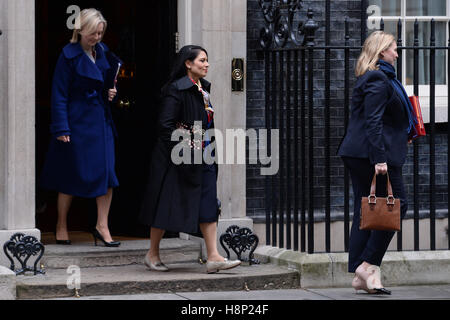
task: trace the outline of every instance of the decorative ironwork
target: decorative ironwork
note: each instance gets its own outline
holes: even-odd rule
[[[28,236],[22,233],[16,233],[4,244],[3,249],[7,257],[11,263],[10,269],[18,275],[24,274],[28,271],[34,272],[34,275],[41,274],[45,274],[45,271],[37,267],[45,251],[44,245],[40,242],[36,238],[32,236]],[[31,268],[26,265],[31,256],[38,256],[34,264],[34,268]],[[21,265],[21,269],[15,269],[14,257],[17,259]]]
[[[314,36],[315,32],[318,28],[318,24],[312,20],[313,14],[312,9],[309,9],[307,14],[308,18],[306,23],[299,21],[297,27],[295,27],[295,15],[302,7],[302,0],[259,0],[259,4],[263,13],[267,25],[260,30],[260,44],[265,49],[272,47],[284,48],[290,40],[295,46],[303,45],[314,41]]]
[[[239,226],[233,225],[228,228],[225,233],[220,236],[220,242],[227,255],[227,258],[230,259],[230,253],[225,244],[236,253],[238,259],[242,261],[249,262],[250,265],[255,264],[260,264],[259,260],[254,258],[253,254],[257,247],[259,242],[258,236],[254,234],[249,228],[240,228]],[[241,256],[243,252],[248,251],[246,250],[250,250],[248,258],[242,258]]]

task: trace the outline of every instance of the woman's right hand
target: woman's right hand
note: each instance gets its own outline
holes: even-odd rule
[[[387,163],[379,163],[375,165],[375,171],[376,175],[383,174],[381,175],[385,175],[388,171]]]
[[[65,143],[69,143],[70,141],[70,136],[61,136],[56,139]]]

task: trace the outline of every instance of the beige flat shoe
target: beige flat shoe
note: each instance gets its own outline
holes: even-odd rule
[[[370,265],[366,270],[369,275],[366,280],[367,286],[370,289],[380,288],[382,287],[380,279],[381,277],[381,272],[379,267],[374,265]]]
[[[380,267],[373,265],[371,265],[365,269],[360,265],[356,270],[356,274],[364,284],[362,284],[362,287],[365,287],[369,290],[365,290],[369,293],[382,294],[391,295],[391,291],[383,287],[381,283],[381,274]],[[357,280],[354,284],[356,285]]]
[[[242,263],[241,262],[240,260],[229,260],[225,258],[223,262],[217,261],[207,261],[206,265],[207,269],[207,273],[209,274],[218,272],[220,270],[225,270],[233,268],[238,266]]]
[[[169,271],[169,268],[160,261],[154,264],[150,262],[150,261],[146,255],[144,259],[144,264],[151,270],[156,271],[165,272]]]
[[[357,276],[355,276],[352,282],[352,287],[356,290],[354,291],[362,290],[366,291],[368,293],[372,294],[376,293],[376,290],[372,290],[368,289],[368,288],[365,281],[362,280],[362,279]]]

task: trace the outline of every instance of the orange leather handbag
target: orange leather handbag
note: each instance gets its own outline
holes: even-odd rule
[[[387,178],[387,197],[385,198],[376,197],[376,173],[373,178],[369,197],[362,197],[361,204],[360,229],[363,230],[399,231],[401,230],[400,213],[400,199],[394,198],[391,184],[388,175]]]
[[[415,139],[420,137],[422,136],[426,136],[426,133],[422,116],[420,104],[418,96],[410,96],[409,99],[413,108],[413,112],[417,120],[417,122],[415,126],[416,135],[410,137],[411,139]]]

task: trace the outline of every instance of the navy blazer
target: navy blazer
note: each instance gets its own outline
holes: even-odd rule
[[[368,158],[371,164],[382,163],[386,163],[393,166],[402,166],[406,160],[408,138],[407,129],[409,124],[407,115],[401,100],[388,78],[383,71],[375,70],[367,72],[358,78],[353,92],[351,114],[347,131],[338,150],[338,155],[343,156],[359,158]]]

